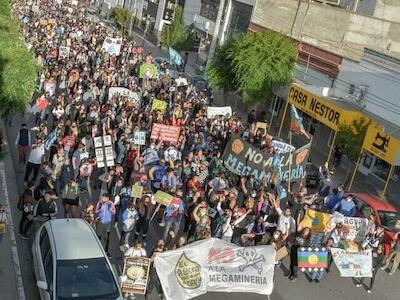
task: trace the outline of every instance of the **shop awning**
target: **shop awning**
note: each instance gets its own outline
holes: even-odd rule
[[[312,87],[308,87],[302,86],[296,83],[292,83],[289,90],[287,101],[292,104],[297,108],[332,129],[336,131],[338,130],[339,124],[349,124],[354,120],[360,119],[362,117],[368,118],[358,111],[356,107],[345,100],[341,101],[319,95],[314,91],[312,91]]]

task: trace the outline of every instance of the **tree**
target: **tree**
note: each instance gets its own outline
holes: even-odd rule
[[[235,42],[229,42],[226,48],[220,47],[210,63],[208,72],[211,82],[217,86],[221,87],[233,85],[233,90],[242,96],[247,103],[261,101],[265,100],[275,89],[288,83],[292,78],[297,55],[297,50],[295,44],[289,39],[280,33],[269,31],[259,33],[248,32],[239,37]]]
[[[118,27],[121,31],[123,33],[125,33],[127,25],[128,26],[129,26],[128,23],[131,19],[133,17],[131,12],[128,9],[116,7],[117,8],[113,8],[112,13],[112,15],[116,22]]]
[[[206,70],[206,76],[212,83],[216,87],[222,90],[225,94],[236,90],[235,77],[232,66],[233,48],[235,41],[234,39],[229,39],[222,45],[217,48],[213,58],[208,66]]]
[[[266,99],[265,97],[271,95],[275,89],[288,83],[292,78],[297,56],[297,50],[295,44],[285,36],[279,33],[270,31],[259,33],[249,32],[241,36],[234,45],[233,68],[238,85],[237,90],[243,97],[246,102],[255,102]]]
[[[8,0],[0,0],[0,39],[1,43],[0,52],[0,113],[2,117],[8,117],[18,112],[25,111],[27,103],[30,101],[35,89],[38,72],[40,69],[36,63],[32,55],[23,41],[19,32],[20,24],[12,15]]]
[[[183,10],[181,6],[177,6],[174,13],[174,17],[171,23],[161,34],[161,38],[160,38],[162,46],[174,48],[175,50],[180,51],[188,49],[193,45],[194,39],[194,32],[190,30],[189,26],[185,25],[183,17]]]
[[[336,139],[336,144],[343,149],[343,154],[347,156],[351,161],[356,162],[360,154],[362,146],[370,121],[363,117],[354,120],[349,124],[339,124],[338,132]]]

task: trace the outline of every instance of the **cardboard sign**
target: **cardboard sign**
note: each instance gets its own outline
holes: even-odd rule
[[[232,114],[232,110],[231,106],[227,106],[223,107],[207,107],[207,118],[212,119],[217,116],[223,116],[229,118]]]
[[[135,144],[136,145],[145,145],[146,143],[146,132],[144,131],[137,131],[132,135],[131,133],[130,138],[131,143]]]
[[[158,72],[157,71],[157,67],[153,64],[151,64],[145,63],[141,65],[139,71],[139,78],[151,79],[156,77]]]
[[[125,259],[123,271],[121,278],[121,292],[129,294],[135,294],[146,295],[147,286],[149,281],[149,275],[150,267],[151,263],[149,258],[141,257],[129,257]]]
[[[180,132],[180,127],[167,125],[156,123],[153,126],[151,135],[151,139],[155,139],[167,142],[176,143],[178,140]]]
[[[132,186],[132,192],[131,196],[132,198],[136,198],[140,199],[142,197],[143,191],[143,186],[135,184],[135,185]]]
[[[241,176],[246,176],[253,175],[257,180],[262,181],[263,179],[270,180],[272,176],[272,170],[273,156],[261,151],[254,147],[249,143],[237,136],[232,136],[226,146],[223,157],[225,167],[234,174]],[[280,159],[281,167],[281,181],[287,181],[289,177],[289,166],[291,161],[291,181],[294,182],[301,180],[305,172],[305,167],[310,150],[311,143],[309,143],[294,151],[291,156],[288,153],[281,155]]]
[[[341,240],[354,241],[358,243],[362,243],[367,235],[369,227],[369,223],[368,219],[364,218],[350,217],[346,217],[339,213],[335,212],[333,215],[333,221],[335,224],[342,223],[342,228],[340,232],[340,236]]]
[[[140,99],[139,94],[128,89],[123,87],[110,87],[109,90],[108,99],[110,100],[115,97],[116,98],[123,97],[127,98],[131,101],[135,103],[137,106],[140,105]]]
[[[161,111],[163,113],[167,111],[168,104],[167,102],[155,99],[154,99],[152,104],[152,108],[151,111]]]
[[[121,48],[122,44],[122,38],[118,38],[106,37],[103,43],[102,49],[104,50],[111,55],[116,55],[117,57],[120,53]]]
[[[70,51],[70,47],[62,46],[60,46],[59,49],[59,59],[68,59],[69,57]]]
[[[159,190],[159,192],[158,190],[154,196],[154,200],[158,203],[162,205],[168,206],[170,204],[174,197],[173,196],[169,194]]]

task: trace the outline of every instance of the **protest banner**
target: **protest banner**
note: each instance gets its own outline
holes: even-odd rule
[[[369,227],[369,223],[368,219],[364,218],[350,217],[346,217],[339,213],[335,212],[333,215],[333,221],[335,224],[342,223],[342,228],[340,232],[340,238],[343,240],[354,241],[360,243],[364,241],[366,236],[367,236]]]
[[[232,110],[231,106],[219,107],[209,107],[211,106],[207,107],[207,118],[211,119],[217,116],[222,116],[227,117],[229,118],[232,114]]]
[[[336,248],[331,248],[332,258],[340,272],[341,277],[352,277],[359,278],[368,277],[372,277],[372,250],[370,249],[358,252],[350,252],[342,249]]]
[[[104,50],[111,55],[116,55],[117,57],[120,53],[121,48],[122,44],[122,38],[118,38],[106,37],[103,43],[102,49]]]
[[[141,257],[128,257],[125,259],[123,271],[121,278],[121,292],[128,294],[137,294],[144,295],[146,294],[147,286],[149,281],[149,277],[150,265],[151,263],[149,258]]]
[[[140,105],[140,98],[137,92],[134,92],[126,88],[122,87],[110,87],[109,90],[108,95],[108,99],[110,100],[115,97],[117,98],[121,97],[125,97],[136,104],[137,106]]]
[[[310,228],[312,233],[318,233],[327,232],[332,230],[332,216],[333,215],[309,209],[308,209],[300,225],[302,229],[303,228],[308,227]]]
[[[157,67],[153,64],[145,63],[141,65],[139,71],[139,78],[151,79],[156,77],[158,72],[157,69]]]
[[[169,194],[159,190],[159,192],[158,190],[154,196],[154,200],[158,203],[162,205],[168,206],[170,204],[174,197],[173,196]]]
[[[151,134],[151,139],[155,139],[167,142],[176,143],[178,140],[180,132],[180,127],[167,125],[156,123],[153,126]]]
[[[70,51],[70,47],[64,46],[60,46],[59,49],[59,59],[68,59],[69,57]]]
[[[318,249],[320,248],[299,248],[297,252],[298,260],[298,266],[303,272],[307,270],[308,271],[317,271],[327,269],[328,265],[328,251],[324,248]]]
[[[232,136],[226,145],[223,157],[225,167],[234,174],[241,176],[246,176],[253,175],[257,180],[262,181],[263,179],[270,180],[272,176],[271,172],[272,168],[273,156],[259,150],[238,136]],[[293,152],[291,158],[291,182],[299,181],[303,176],[305,172],[305,167],[311,144],[309,143]],[[281,181],[288,181],[289,175],[289,169],[290,159],[289,152],[280,156],[281,170]]]
[[[273,146],[277,154],[283,154],[295,151],[295,147],[289,144],[276,140],[272,140],[271,142],[271,146]]]
[[[155,257],[154,265],[165,295],[167,300],[174,300],[178,299],[183,300],[190,299],[209,292],[235,292],[256,293],[266,295],[271,295],[273,288],[273,282],[275,259],[275,249],[270,246],[242,247],[214,238],[210,238],[192,243],[184,247],[174,250],[161,253]]]
[[[167,104],[167,102],[155,99],[154,98],[152,105],[151,111],[159,111],[163,113],[167,111],[168,102]]]
[[[337,248],[340,248],[345,250],[348,252],[357,252],[361,250],[361,247],[357,242],[353,241],[340,240],[338,245]]]
[[[132,187],[132,190],[131,197],[134,198],[140,199],[142,197],[143,191],[143,186],[136,184],[135,183]]]
[[[175,81],[177,87],[186,86],[188,85],[188,83],[187,79],[183,77],[178,77],[180,78],[176,78]]]

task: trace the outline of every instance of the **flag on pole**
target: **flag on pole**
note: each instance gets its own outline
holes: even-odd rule
[[[51,133],[50,133],[45,141],[45,145],[44,145],[46,150],[49,150],[56,140],[57,138],[57,132],[56,128],[52,130]]]
[[[183,64],[183,60],[180,54],[174,49],[170,47],[169,48],[170,63],[177,64],[175,65],[179,66]]]
[[[293,104],[290,105],[291,109],[290,114],[291,115],[290,130],[298,134],[302,134],[303,135],[307,138],[310,139],[310,137],[309,135],[304,128],[302,121],[302,119],[298,114],[297,110]]]

